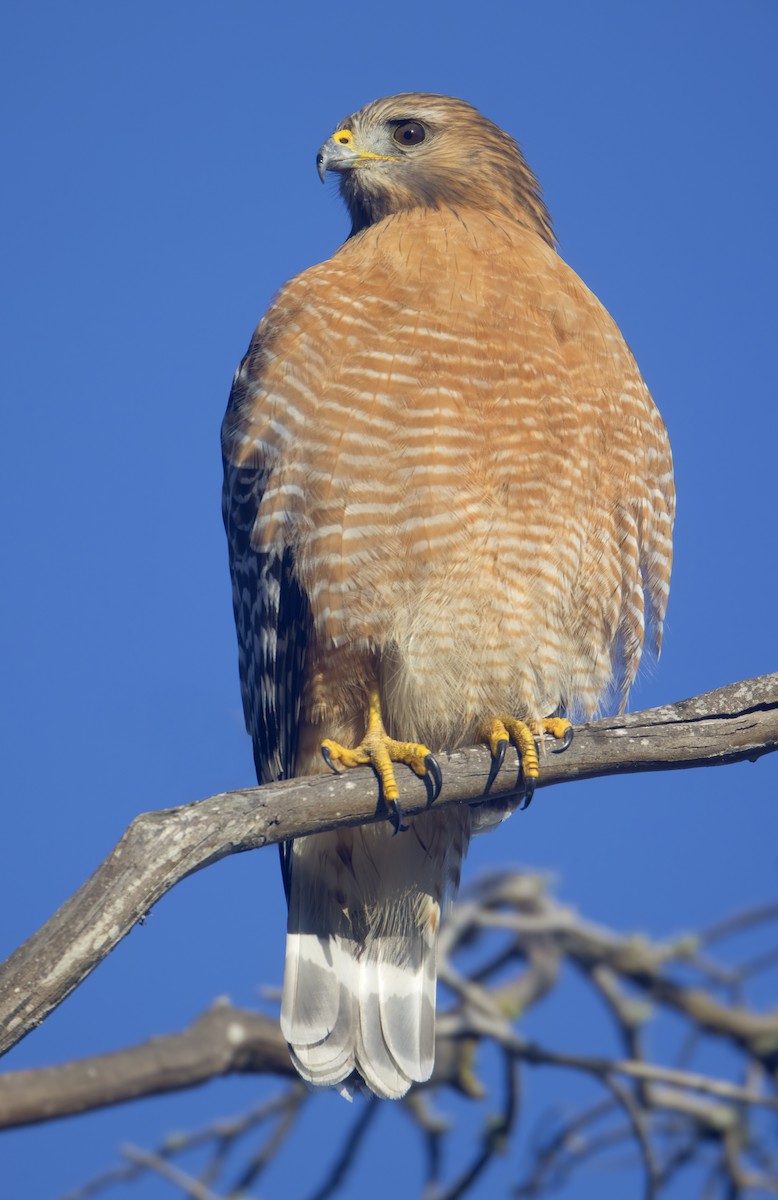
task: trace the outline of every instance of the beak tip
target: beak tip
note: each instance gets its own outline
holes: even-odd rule
[[[318,152],[316,159],[317,172],[322,183],[325,182],[327,168],[324,153]]]

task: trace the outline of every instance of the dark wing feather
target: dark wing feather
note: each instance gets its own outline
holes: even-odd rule
[[[258,781],[262,784],[293,777],[295,771],[303,674],[311,621],[308,602],[295,577],[292,551],[262,553],[252,547],[252,534],[266,483],[266,473],[258,466],[234,466],[225,453],[222,505],[228,544],[234,613],[238,639],[239,669],[246,730],[251,734]],[[225,417],[225,429],[230,428],[243,393],[242,372],[238,370]],[[289,846],[280,847],[284,879],[287,886]]]

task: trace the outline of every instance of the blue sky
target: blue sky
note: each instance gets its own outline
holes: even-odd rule
[[[348,231],[337,193],[317,182],[314,152],[341,117],[376,96],[414,89],[460,94],[517,137],[543,185],[564,256],[617,318],[671,431],[679,498],[675,568],[663,658],[640,678],[631,707],[664,703],[776,668],[776,219],[777,9],[771,0],[689,2],[431,3],[411,9],[230,2],[30,3],[6,13],[0,48],[5,179],[0,197],[3,270],[2,375],[2,736],[6,800],[0,854],[0,958],[35,930],[103,858],[136,814],[253,782],[250,747],[243,730],[219,493],[218,431],[233,370],[272,294],[287,277],[332,253]],[[529,812],[473,846],[465,879],[490,866],[519,863],[553,872],[559,895],[598,921],[663,937],[775,895],[778,761],[606,782],[542,792]],[[281,977],[285,912],[274,853],[234,857],[182,883],[51,1018],[4,1060],[8,1069],[62,1061],[180,1028],[221,993],[248,1006]],[[120,1141],[153,1146],[163,1133],[238,1111],[274,1086],[242,1080],[0,1137],[0,1162],[12,1196],[55,1197],[113,1161]],[[390,1112],[371,1139],[371,1170],[356,1173],[351,1194],[416,1194],[421,1160],[402,1117]],[[297,1194],[331,1153],[347,1115],[340,1100],[324,1098],[292,1155],[269,1177],[262,1195]],[[526,1116],[515,1146],[475,1195],[502,1195],[516,1176],[524,1139],[542,1110],[572,1086],[569,1078],[531,1075]],[[557,1003],[532,1031],[562,1049],[587,1049],[576,1006]],[[170,1188],[150,1184],[113,1196],[169,1197]],[[766,1006],[776,1001],[776,975],[759,996]],[[591,1179],[565,1194],[586,1197]]]

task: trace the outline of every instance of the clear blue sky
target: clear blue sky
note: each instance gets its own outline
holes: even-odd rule
[[[632,693],[633,708],[671,701],[776,667],[776,489],[778,441],[775,284],[778,189],[775,149],[778,9],[773,0],[628,3],[624,0],[440,3],[404,7],[216,2],[29,3],[6,13],[0,47],[3,98],[1,478],[4,576],[1,603],[4,813],[0,851],[0,958],[35,930],[103,858],[135,815],[253,782],[249,741],[243,733],[219,491],[218,432],[233,369],[273,292],[288,276],[331,254],[348,230],[337,194],[316,179],[314,152],[342,116],[379,95],[414,89],[460,94],[519,138],[543,185],[565,257],[618,319],[667,422],[675,454],[679,500],[674,577],[663,658]],[[520,862],[555,873],[559,894],[596,920],[662,937],[775,895],[778,761],[592,784],[541,793],[530,810],[472,848],[466,879],[487,866]],[[4,1061],[8,1069],[66,1060],[183,1027],[220,993],[248,1006],[281,977],[285,909],[274,852],[232,858],[180,884],[65,1004]],[[0,1174],[8,1197],[53,1198],[113,1161],[121,1140],[152,1147],[162,1133],[236,1111],[276,1085],[243,1080],[0,1137]],[[402,1115],[389,1114],[371,1137],[371,1170],[360,1169],[348,1194],[415,1195],[422,1165]],[[261,1194],[298,1196],[351,1114],[338,1099],[327,1098]],[[567,1077],[530,1076],[527,1115],[511,1152],[475,1194],[505,1195],[539,1111],[573,1086]],[[531,1033],[568,1051],[592,1048],[573,1005],[533,1018]],[[170,1189],[149,1184],[113,1196],[167,1197]],[[775,974],[759,998],[776,1003]],[[565,1195],[589,1197],[591,1178]]]

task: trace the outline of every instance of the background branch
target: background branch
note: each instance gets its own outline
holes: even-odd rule
[[[179,807],[137,816],[107,859],[43,927],[9,957],[0,969],[0,1054],[8,1050],[49,1014],[97,965],[167,891],[186,876],[231,854],[344,825],[361,824],[385,818],[383,807],[376,804],[376,783],[369,771],[350,771],[345,779],[326,774],[263,787],[233,791]],[[695,767],[753,760],[778,748],[778,673],[741,682],[676,704],[578,726],[572,747],[562,755],[544,755],[539,787],[612,774]],[[440,756],[445,785],[435,807],[458,803],[483,804],[482,792],[490,761],[486,748],[476,747]],[[410,816],[424,811],[429,803],[424,783],[408,771],[403,778],[403,810]],[[506,765],[492,788],[488,803],[499,806],[520,793],[520,783]]]
[[[773,1050],[778,1038],[778,1012],[759,1013],[748,1006],[742,965],[713,960],[705,946],[709,932],[656,941],[597,926],[549,894],[546,880],[539,874],[504,872],[478,880],[449,914],[441,939],[441,998],[434,1073],[430,1083],[414,1088],[403,1103],[429,1157],[429,1187],[439,1200],[464,1196],[503,1149],[520,1114],[524,1069],[574,1072],[602,1090],[603,1100],[555,1119],[550,1132],[534,1145],[530,1167],[516,1194],[539,1197],[582,1165],[621,1149],[639,1150],[644,1168],[646,1197],[656,1197],[689,1161],[714,1150],[717,1173],[725,1186],[768,1187],[777,1176],[769,1149],[778,1111]],[[238,1117],[217,1120],[204,1129],[171,1135],[154,1148],[124,1148],[125,1163],[90,1181],[75,1194],[81,1200],[149,1172],[173,1181],[182,1195],[221,1199],[246,1189],[278,1155],[306,1105],[315,1099],[295,1077],[276,1018],[240,1009],[221,999],[186,1029],[111,1054],[0,1077],[0,1125],[9,1128],[200,1084],[227,1073],[275,1074],[284,1091]],[[578,1053],[574,1028],[561,1036],[570,1048],[545,1047],[520,1035],[525,1013],[571,981],[570,963],[609,1016],[610,1052]],[[364,1134],[386,1107],[360,1097],[315,1196],[320,1200],[336,1191],[363,1152]],[[645,1046],[662,1012],[696,1044],[667,1063],[651,1058]],[[713,929],[737,936],[756,927],[774,944],[778,918],[774,904],[736,914]],[[430,1107],[451,1088],[476,1106],[458,1133]],[[501,1059],[504,1085],[490,1094],[476,1075],[478,1050],[490,1043]],[[444,1147],[452,1136],[470,1151],[451,1181],[443,1181]],[[712,1040],[730,1045],[728,1077],[708,1069]],[[732,993],[729,1004],[713,995],[718,991]],[[707,1009],[698,1000],[708,993]]]
[[[196,1086],[224,1074],[249,1072],[273,1074],[292,1079],[297,1077],[277,1020],[256,1012],[237,1008],[224,1001],[218,1001],[182,1032],[159,1036],[115,1052],[77,1060],[56,1066],[0,1074],[0,1128],[11,1128],[101,1108],[126,1101]]]

